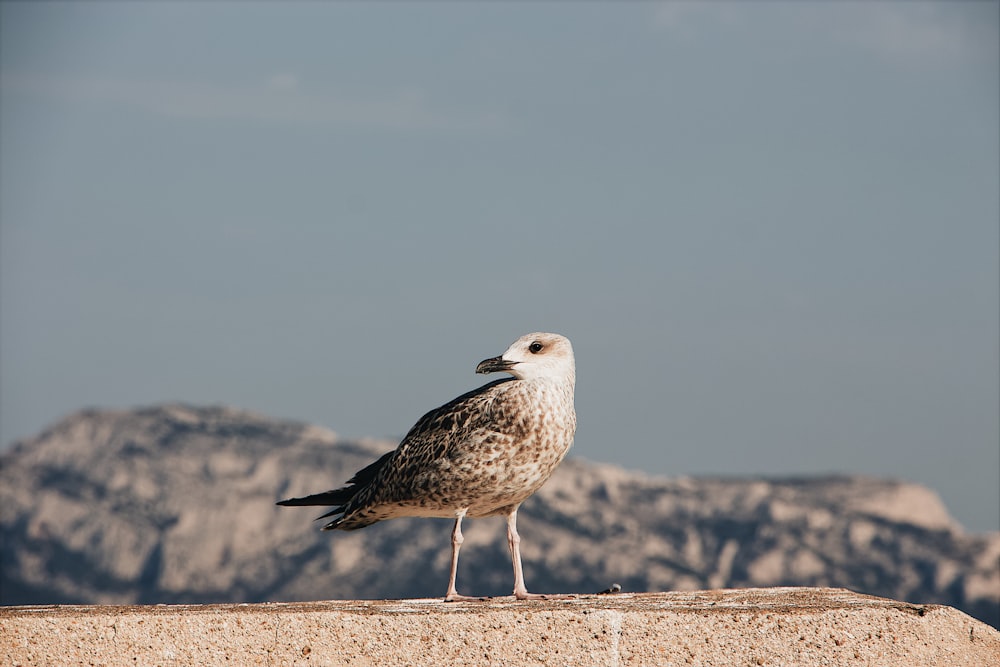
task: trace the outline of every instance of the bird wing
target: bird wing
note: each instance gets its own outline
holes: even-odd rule
[[[410,430],[395,450],[387,453],[355,474],[344,487],[304,497],[282,500],[276,504],[286,506],[333,506],[332,510],[317,518],[338,517],[323,526],[323,530],[353,530],[387,518],[379,508],[424,500],[441,491],[442,484],[454,476],[448,472],[462,459],[474,455],[479,444],[496,444],[517,434],[518,428],[523,428],[511,411],[504,409],[504,401],[497,399],[505,393],[503,386],[517,379],[503,378],[474,389],[423,415]]]
[[[428,474],[448,466],[455,457],[493,436],[503,436],[510,431],[514,421],[507,412],[492,404],[501,392],[498,387],[517,380],[513,378],[505,378],[487,384],[460,396],[422,416],[410,430],[395,450],[376,463],[361,471],[350,481],[358,483],[357,492],[344,508],[345,516],[362,507],[377,504],[403,502],[424,497],[429,489],[421,487],[421,482],[430,478]]]
[[[318,519],[341,515],[325,525],[323,530],[354,530],[386,518],[378,511],[377,507],[425,499],[439,489],[440,481],[448,477],[446,470],[456,460],[475,452],[477,445],[506,438],[516,429],[516,421],[497,399],[503,392],[501,386],[517,379],[505,378],[487,384],[464,394],[422,416],[406,435],[398,447],[357,472],[344,487],[304,497],[285,499],[276,504],[286,506],[333,506],[332,510]]]

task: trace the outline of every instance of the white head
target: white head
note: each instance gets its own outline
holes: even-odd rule
[[[482,361],[477,367],[476,373],[489,373],[504,370],[520,380],[550,379],[575,381],[575,363],[571,342],[560,334],[536,332],[520,337],[500,356]]]

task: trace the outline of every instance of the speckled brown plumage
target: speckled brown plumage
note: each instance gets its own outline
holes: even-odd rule
[[[517,507],[549,478],[571,446],[576,426],[574,406],[575,364],[569,340],[556,334],[536,333],[520,337],[503,355],[480,362],[476,372],[505,371],[515,377],[495,381],[467,393],[424,415],[412,428],[397,448],[354,475],[345,487],[310,496],[280,501],[280,505],[334,505],[333,509],[321,518],[334,517],[323,530],[355,530],[385,519],[409,516],[456,518],[453,534],[452,574],[446,599],[462,599],[455,589],[455,573],[461,538],[462,517],[508,516],[508,538],[515,574],[515,595],[520,598],[536,597],[526,592],[521,571],[516,524]]]

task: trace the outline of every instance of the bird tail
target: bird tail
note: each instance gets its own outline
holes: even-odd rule
[[[364,512],[356,515],[353,509],[349,518],[344,514],[352,500],[372,482],[379,471],[396,452],[390,451],[355,474],[345,487],[303,497],[281,500],[275,504],[282,506],[333,506],[332,510],[317,518],[317,520],[341,515],[323,526],[320,530],[354,530],[378,522],[380,518],[372,517]]]
[[[279,501],[275,504],[282,506],[320,506],[343,505],[351,499],[357,490],[356,488],[343,488],[298,498],[292,498]]]
[[[280,501],[275,504],[282,506],[334,506],[331,511],[317,518],[319,520],[343,513],[347,504],[356,493],[357,488],[348,487],[297,498],[292,498]],[[338,517],[322,527],[322,530],[335,530],[344,517]]]

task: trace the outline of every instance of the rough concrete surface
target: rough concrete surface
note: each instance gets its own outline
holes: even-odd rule
[[[217,605],[0,607],[0,659],[4,665],[527,665],[875,665],[905,666],[1000,665],[1000,632],[952,608],[933,605],[916,605],[858,594],[842,589],[806,588],[769,588],[667,593],[605,595],[523,602],[504,597],[480,602],[444,603],[437,599]]]

